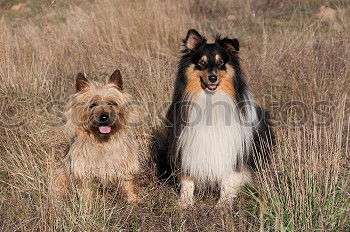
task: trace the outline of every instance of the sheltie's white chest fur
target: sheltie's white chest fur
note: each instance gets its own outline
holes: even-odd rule
[[[208,94],[204,92],[194,98],[191,98],[192,103],[188,113],[188,123],[181,133],[178,142],[177,148],[181,155],[181,162],[183,175],[188,175],[193,177],[200,182],[219,182],[226,176],[231,174],[236,171],[237,163],[243,161],[243,157],[248,154],[252,143],[253,131],[251,123],[256,117],[256,111],[250,95],[246,101],[249,101],[248,105],[253,107],[246,107],[246,117],[241,115],[232,97],[223,92],[218,91],[214,94]]]

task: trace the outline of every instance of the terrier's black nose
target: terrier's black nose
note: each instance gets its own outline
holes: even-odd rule
[[[109,118],[109,116],[105,114],[104,114],[100,116],[99,121],[102,122],[106,122]]]
[[[217,76],[213,74],[208,76],[209,82],[214,83],[218,82],[217,81]]]

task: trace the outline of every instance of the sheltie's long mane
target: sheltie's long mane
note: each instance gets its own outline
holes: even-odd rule
[[[186,121],[186,125],[180,133],[173,158],[181,164],[183,175],[187,175],[195,177],[201,183],[213,183],[219,181],[229,173],[232,173],[242,166],[244,160],[247,160],[253,140],[253,130],[249,122],[257,120],[257,114],[253,106],[246,110],[245,116],[241,113],[235,101],[228,95],[225,92],[219,91],[213,95],[208,95],[204,92],[191,99],[191,103],[187,110],[188,110]],[[251,99],[246,100],[251,102]]]

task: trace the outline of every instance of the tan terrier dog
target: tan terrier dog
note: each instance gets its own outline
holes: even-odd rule
[[[73,139],[68,153],[63,163],[63,167],[57,173],[53,186],[61,192],[67,192],[71,182],[79,183],[90,183],[95,178],[105,186],[112,184],[119,184],[129,203],[137,203],[139,200],[137,187],[135,182],[135,178],[139,169],[139,162],[137,152],[137,143],[131,130],[130,123],[136,115],[131,104],[131,96],[123,91],[122,77],[118,69],[110,77],[108,83],[104,85],[88,80],[83,74],[78,73],[76,80],[76,92],[72,97],[68,104],[66,130]],[[84,186],[89,189],[89,184]]]

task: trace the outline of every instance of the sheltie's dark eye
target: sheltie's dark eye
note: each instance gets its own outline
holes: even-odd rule
[[[92,103],[89,105],[89,109],[92,109],[97,106],[97,103]]]
[[[110,106],[118,106],[118,104],[116,102],[112,101],[110,102],[108,102],[107,105]]]
[[[204,60],[200,60],[198,63],[198,66],[204,69],[206,65],[206,62]]]
[[[225,65],[223,61],[221,60],[220,59],[217,63],[217,64],[220,70],[221,69],[225,66],[223,65]]]

